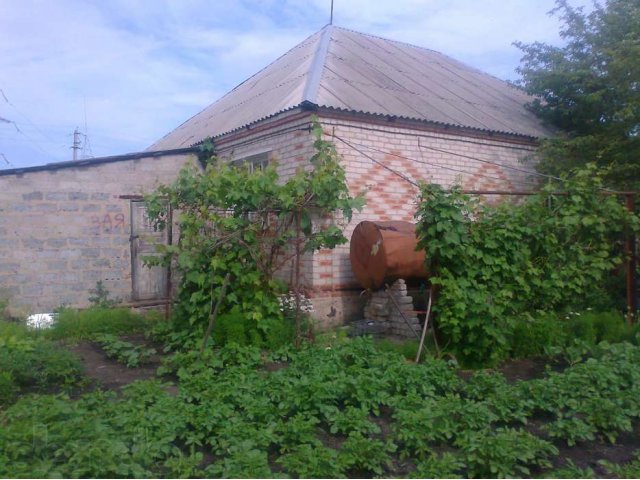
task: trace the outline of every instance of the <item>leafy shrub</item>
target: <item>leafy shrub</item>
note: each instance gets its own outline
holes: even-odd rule
[[[530,476],[530,466],[545,467],[551,467],[549,458],[557,454],[558,450],[552,444],[525,431],[507,428],[498,428],[494,431],[488,430],[469,433],[462,436],[456,443],[461,449],[470,477],[501,478],[511,478],[522,475]]]
[[[510,356],[514,358],[525,358],[544,355],[552,352],[554,347],[560,347],[565,344],[566,330],[555,314],[544,314],[534,318],[528,315],[515,321],[509,342],[510,344]]]
[[[412,472],[410,478],[416,478],[420,479],[429,478],[447,478],[451,479],[458,478],[463,478],[460,473],[463,469],[465,465],[460,456],[450,452],[446,452],[441,455],[433,455],[417,462],[415,471]]]
[[[101,334],[123,335],[123,334],[143,332],[149,323],[143,316],[126,308],[106,308],[95,307],[83,310],[64,309],[60,311],[56,322],[52,328],[46,331],[46,337],[53,339],[90,340]]]
[[[569,459],[564,467],[545,473],[545,478],[564,479],[589,479],[596,478],[594,471],[588,467],[583,469],[578,467]],[[619,475],[615,475],[619,478],[626,478]]]
[[[635,479],[640,478],[640,451],[636,451],[634,454],[634,459],[627,463],[621,465],[617,465],[607,461],[600,461],[601,465],[607,469],[612,474],[614,478],[629,479]],[[578,476],[571,478],[579,478]]]
[[[383,339],[376,341],[376,347],[382,351],[398,353],[408,360],[415,360],[419,344],[417,340],[411,339],[400,342],[387,339]]]
[[[0,371],[0,406],[10,403],[13,399],[18,390],[18,388],[14,381],[13,377],[11,372],[5,371]]]
[[[301,261],[301,255],[322,248],[331,249],[347,241],[337,223],[322,221],[323,216],[333,216],[338,212],[348,223],[354,209],[361,209],[364,196],[353,198],[350,193],[345,173],[334,145],[323,138],[322,127],[316,121],[313,127],[315,153],[309,160],[308,168],[301,168],[286,179],[280,179],[274,166],[252,172],[228,162],[218,162],[215,157],[210,158],[204,172],[192,165],[182,169],[173,185],[161,186],[145,199],[150,220],[161,230],[167,226],[167,206],[180,213],[180,243],[161,247],[160,255],[153,262],[157,264],[173,265],[180,280],[177,302],[173,319],[176,330],[199,331],[207,325],[213,304],[230,278],[231,287],[224,297],[221,313],[238,312],[257,324],[259,332],[267,332],[268,326],[261,324],[267,319],[282,317],[280,295],[286,290],[283,282],[276,279],[275,273],[294,260]],[[243,337],[240,327],[244,322],[234,321],[230,327],[232,336]],[[296,337],[300,341],[302,326],[296,316]]]
[[[570,364],[579,361],[591,349],[602,341],[613,343],[625,341],[635,341],[634,328],[627,324],[623,316],[617,311],[603,312],[584,311],[586,312],[570,312],[563,314],[544,313],[536,316],[527,315],[515,321],[509,340],[510,348],[510,356],[517,358],[523,358],[541,355],[554,355],[563,352]]]
[[[0,336],[0,371],[7,374],[3,381],[8,391],[12,390],[10,382],[16,387],[27,388],[47,389],[60,387],[65,388],[76,384],[82,379],[82,368],[78,359],[70,352],[61,348],[55,343],[39,338],[8,336],[10,337]]]
[[[420,203],[417,213],[419,246],[426,250],[431,283],[439,287],[439,295],[434,310],[439,330],[455,349],[458,359],[470,365],[494,364],[506,356],[509,349],[508,340],[514,317],[533,311],[564,311],[589,307],[588,299],[594,289],[600,289],[604,279],[622,262],[620,239],[625,235],[640,230],[640,219],[624,207],[616,197],[603,195],[602,177],[593,164],[563,181],[564,195],[555,195],[551,186],[517,204],[504,203],[496,207],[482,205],[455,187],[447,191],[437,184],[422,185]]]
[[[149,362],[151,356],[157,353],[155,349],[137,345],[118,339],[115,335],[103,334],[95,337],[96,341],[98,341],[109,358],[114,358],[119,362],[125,364],[128,368],[133,368]]]
[[[119,299],[111,299],[109,290],[104,286],[103,280],[98,280],[94,289],[90,289],[89,292],[92,296],[88,297],[88,301],[89,301],[92,307],[103,308],[112,308],[122,301]]]

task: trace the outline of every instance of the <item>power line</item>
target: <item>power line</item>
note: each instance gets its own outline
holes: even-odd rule
[[[407,180],[406,176],[392,169],[383,163],[376,160],[375,159],[356,147],[356,145],[360,147],[369,149],[377,152],[418,163],[466,175],[473,177],[481,177],[496,181],[503,182],[505,179],[481,173],[472,172],[422,160],[412,158],[375,148],[370,146],[350,143],[340,137],[334,135],[334,137],[349,146],[356,151],[399,176]],[[532,188],[531,184],[522,182],[515,180],[508,180],[512,184],[518,184],[525,187]],[[410,180],[411,185],[418,186],[418,184]]]
[[[4,91],[0,88],[0,93],[7,104],[9,105],[31,125],[41,135],[49,142],[55,143],[55,141],[47,134],[42,130],[28,117],[9,100]]]
[[[420,142],[420,138],[418,138],[418,144],[419,148],[423,148],[438,152],[447,154],[483,163],[492,165],[526,174],[560,181],[564,181],[559,177],[519,168],[498,162],[496,162],[467,155],[430,146],[423,146]]]
[[[16,122],[12,120],[0,117],[0,121],[3,123],[12,124],[15,128],[18,133],[22,135],[34,146],[42,153],[48,157],[53,159],[53,156],[51,155],[42,148],[37,141],[27,135],[21,130]],[[4,93],[1,94],[5,99]]]
[[[11,167],[15,166],[7,159],[8,158],[4,155],[5,154],[0,152],[0,157],[2,157],[7,165]]]
[[[426,146],[420,145],[420,138],[445,139],[456,142],[475,144],[482,146],[498,147],[531,152],[530,148],[517,147],[512,145],[481,142],[466,139],[452,138],[434,135],[420,134],[399,131],[395,132],[379,128],[365,127],[361,125],[331,122],[327,123],[322,124],[326,126],[340,126],[357,129],[365,131],[371,131],[381,133],[394,134],[418,138],[418,144],[419,148],[426,148],[443,153],[468,159],[474,161],[490,164],[503,168],[516,171],[534,176],[555,180],[565,184],[568,179],[524,169],[510,165],[479,158],[435,147]],[[616,194],[617,190],[606,187],[598,187],[599,190]],[[434,164],[431,165],[455,171],[449,167],[445,167]],[[400,156],[400,157],[419,162],[418,160]],[[382,152],[392,155],[399,156],[392,153],[386,152]],[[524,183],[512,181],[512,183],[518,183],[525,185]],[[362,146],[375,150],[373,147]],[[461,172],[463,173],[472,174],[469,172]]]
[[[372,161],[386,169],[392,173],[398,176],[412,185],[419,188],[419,184],[412,180],[403,174],[395,170],[365,153],[360,150],[359,149],[340,137],[334,135],[332,137],[337,139],[361,154]]]

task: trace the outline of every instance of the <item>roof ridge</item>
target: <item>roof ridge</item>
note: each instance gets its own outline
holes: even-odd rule
[[[399,44],[439,54],[449,58],[453,58],[439,51],[418,45],[413,44],[408,42],[396,40],[373,34],[362,32],[349,28],[337,26],[334,26],[334,28],[348,32],[353,33],[364,36],[379,39],[385,41]]]
[[[299,43],[289,49],[284,53],[255,73],[238,84],[230,90],[228,91],[212,103],[202,108],[200,111],[184,121],[180,125],[170,132],[166,134],[161,138],[145,149],[145,151],[149,151],[157,144],[161,142],[174,132],[182,127],[192,120],[200,115],[213,106],[220,103],[224,99],[230,95],[243,85],[247,83],[294,50],[303,46],[315,36],[319,34],[322,31],[320,30],[311,34]]]
[[[331,38],[333,29],[334,28],[332,24],[327,24],[321,31],[322,33],[315,52],[314,53],[314,58],[309,69],[309,74],[302,97],[301,102],[310,102],[317,105],[317,98],[318,92]]]

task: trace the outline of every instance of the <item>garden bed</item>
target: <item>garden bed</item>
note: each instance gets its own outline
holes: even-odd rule
[[[0,414],[0,466],[2,476],[155,476],[266,477],[286,475],[296,477],[322,477],[583,476],[613,477],[637,474],[639,470],[616,470],[615,465],[629,464],[640,447],[640,376],[636,371],[640,348],[627,344],[597,347],[590,358],[565,367],[562,371],[546,370],[544,359],[510,361],[495,370],[462,372],[445,361],[428,358],[418,366],[391,352],[380,350],[368,338],[358,338],[329,345],[267,353],[251,347],[231,346],[215,351],[180,353],[145,366],[129,369],[109,358],[97,343],[84,341],[71,348],[80,357],[82,369],[106,390],[89,391],[74,400],[61,394],[22,395]],[[36,441],[33,431],[34,421],[48,432],[47,442]],[[129,336],[127,340],[141,345],[143,336]],[[574,426],[560,423],[562,418],[576,421]]]

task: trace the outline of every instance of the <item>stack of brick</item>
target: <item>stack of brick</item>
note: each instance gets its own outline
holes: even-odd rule
[[[419,333],[421,329],[420,322],[414,310],[412,297],[407,294],[407,287],[405,281],[401,279],[393,283],[389,288],[388,292],[384,289],[373,292],[365,305],[364,314],[366,320],[373,321],[381,325],[385,325],[388,333],[405,337],[414,337],[414,331]],[[393,297],[395,303],[389,298],[389,294]]]

